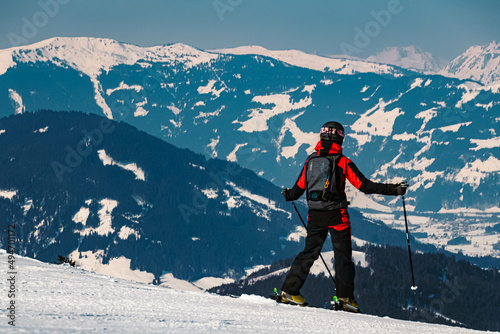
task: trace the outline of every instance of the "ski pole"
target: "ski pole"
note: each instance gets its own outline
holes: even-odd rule
[[[408,225],[407,218],[404,194],[402,197],[404,213],[405,222],[406,230],[407,241],[409,256],[411,272],[412,280],[412,285],[411,289],[414,291],[416,291],[418,287],[415,284],[413,267],[412,262],[411,252],[410,245],[410,241]]]
[[[331,273],[331,272],[328,267],[324,259],[320,253],[319,255],[332,280],[335,286],[335,280]],[[302,224],[307,231],[307,227],[294,202],[293,200],[292,203],[302,223]]]

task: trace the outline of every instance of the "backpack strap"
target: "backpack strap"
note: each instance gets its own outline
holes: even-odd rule
[[[311,154],[310,154],[307,159],[306,161],[305,170],[305,176],[304,174],[305,180],[306,194],[306,198],[309,199],[309,194],[308,177],[308,166],[311,158],[316,154],[318,154],[315,152]]]
[[[338,172],[339,167],[338,166],[340,161],[343,156],[342,154],[338,154],[340,155],[327,156],[331,162],[331,167],[327,183],[329,183],[328,187],[325,183],[325,189],[329,188],[328,189],[325,195],[327,201],[342,202],[346,201],[345,195],[341,194],[340,191],[342,180],[337,180]]]

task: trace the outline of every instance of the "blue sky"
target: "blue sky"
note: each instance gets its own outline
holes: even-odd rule
[[[180,42],[203,49],[209,49],[247,45],[259,45],[271,49],[297,49],[310,53],[325,55],[343,54],[348,50],[353,56],[366,57],[388,46],[402,46],[415,45],[449,61],[472,45],[483,45],[495,40],[500,42],[500,1],[494,0],[306,0],[42,0],[0,0],[0,49],[32,43],[55,36],[80,36],[103,37],[144,46]]]

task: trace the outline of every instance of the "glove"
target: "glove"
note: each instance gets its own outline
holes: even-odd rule
[[[395,188],[397,195],[405,195],[408,185],[409,184],[405,181],[397,184],[395,184]]]
[[[281,192],[284,197],[286,201],[289,201],[288,192],[291,190],[287,188],[286,188],[281,191],[283,192]]]

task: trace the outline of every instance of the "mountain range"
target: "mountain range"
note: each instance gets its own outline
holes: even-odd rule
[[[6,231],[8,225],[15,224],[16,250],[19,254],[52,263],[60,256],[68,257],[86,270],[142,282],[194,288],[184,281],[195,282],[195,287],[206,288],[244,277],[247,270],[292,256],[300,250],[305,231],[292,213],[291,205],[282,198],[279,188],[254,173],[232,162],[216,159],[208,159],[187,149],[180,149],[122,122],[111,121],[101,116],[76,112],[39,111],[0,119],[0,167],[0,208],[4,214],[0,219],[0,230]],[[389,244],[403,246],[406,240],[403,233],[364,217],[358,211],[351,209],[355,241],[359,243]],[[414,249],[426,252],[437,252],[436,248],[413,240]],[[7,234],[0,234],[0,247],[8,245]],[[300,210],[305,213],[304,205],[297,203]]]
[[[32,45],[0,51],[0,116],[6,116],[40,109],[81,110],[125,122],[176,146],[190,149],[207,157],[219,158],[240,164],[278,186],[292,186],[306,158],[318,140],[318,129],[326,121],[335,119],[345,125],[347,135],[343,153],[350,157],[365,175],[378,182],[398,182],[406,178],[410,184],[407,200],[411,231],[423,241],[456,252],[460,251],[470,255],[499,255],[500,236],[495,229],[500,211],[498,200],[500,144],[498,130],[500,95],[498,84],[484,85],[477,82],[423,73],[395,66],[350,59],[333,59],[291,51],[270,51],[257,47],[206,52],[181,44],[145,48],[105,39],[83,38],[55,38]],[[350,189],[349,193],[353,207],[359,208],[367,217],[382,220],[391,227],[402,229],[401,204],[395,197],[363,196]],[[477,56],[495,61],[495,55],[477,51]]]
[[[410,46],[406,47],[389,47],[373,55],[370,56],[365,60],[377,63],[382,63],[394,65],[402,67],[402,68],[411,69],[428,73],[437,73],[443,69],[448,63],[446,60],[439,58],[435,58],[432,54],[414,46]]]

